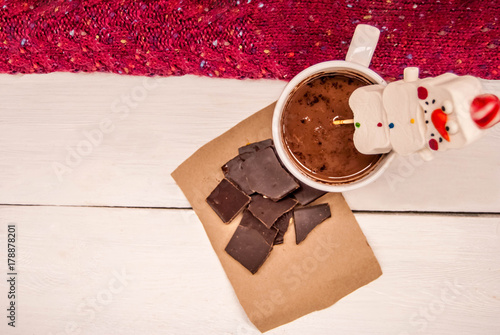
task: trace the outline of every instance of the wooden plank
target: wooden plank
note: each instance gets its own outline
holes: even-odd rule
[[[417,154],[396,157],[386,172],[372,184],[364,188],[344,193],[346,200],[352,209],[388,210],[409,211],[466,212],[500,212],[500,127],[499,125],[482,138],[467,147],[460,150],[452,150],[436,155],[435,159],[429,162],[424,162]]]
[[[46,75],[0,76],[0,204],[36,204],[163,207],[190,207],[170,176],[170,172],[198,148],[254,112],[275,101],[286,82],[265,80],[254,81],[227,80],[189,76],[157,79],[107,74],[86,74],[55,73]],[[487,136],[463,150],[444,153],[433,161],[425,164],[416,157],[399,158],[382,178],[368,187],[344,194],[352,209],[368,210],[458,211],[463,212],[500,212],[500,127],[496,127]]]
[[[190,210],[95,208],[29,206],[0,206],[0,240],[5,241],[7,224],[16,223],[17,238],[18,306],[16,333],[59,334],[134,334],[138,333],[201,334],[259,334],[244,314],[195,214]],[[500,216],[473,216],[356,214],[358,220],[381,264],[384,276],[355,292],[328,309],[311,314],[273,331],[268,334],[318,334],[334,332],[338,334],[396,334],[403,335],[423,333],[450,334],[495,334],[500,325]],[[0,333],[14,333],[3,320],[0,326]],[[1,280],[0,291],[7,292],[7,281]],[[5,247],[0,253],[2,260],[6,259]],[[3,293],[2,306],[6,306],[7,298]]]
[[[150,78],[101,74],[85,74],[53,73],[48,75],[0,76],[0,176],[0,203],[137,206],[188,206],[187,202],[169,175],[179,164],[199,147],[249,115],[273,102],[280,93],[285,83],[277,81],[247,81],[214,79],[190,76],[154,79]]]

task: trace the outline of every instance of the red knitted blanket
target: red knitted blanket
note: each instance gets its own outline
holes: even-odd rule
[[[371,66],[388,80],[401,78],[404,66],[419,66],[423,77],[449,72],[469,74],[488,79],[500,79],[500,0],[430,0],[426,1],[396,0],[341,0],[337,1],[317,0],[294,1],[290,0],[178,1],[152,0],[135,1],[57,0],[1,0],[0,5],[0,73],[42,73],[58,71],[112,72],[122,74],[164,76],[190,74],[230,78],[275,78],[288,80],[303,69],[318,62],[344,58],[356,24],[363,23],[373,25],[381,30],[380,41]]]

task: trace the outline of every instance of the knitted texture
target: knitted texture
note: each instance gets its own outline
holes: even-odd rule
[[[1,0],[0,5],[0,73],[44,73],[58,71],[110,72],[135,75],[160,75],[165,76],[191,74],[227,78],[274,78],[288,80],[303,69],[319,62],[344,58],[356,25],[361,23],[373,25],[381,30],[380,39],[371,67],[389,81],[402,78],[403,69],[408,66],[420,66],[422,77],[435,76],[447,71],[462,75],[469,74],[488,79],[500,79],[500,0],[434,0],[430,1],[390,0],[371,1],[363,0],[315,0],[293,1],[289,0],[185,1],[159,1],[33,0],[15,1]]]

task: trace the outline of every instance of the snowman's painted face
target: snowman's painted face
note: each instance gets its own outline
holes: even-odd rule
[[[424,79],[419,81],[417,89],[418,100],[424,117],[425,133],[425,143],[428,148],[435,151],[443,151],[452,148],[460,148],[467,144],[477,131],[477,127],[473,122],[470,116],[470,104],[475,95],[479,94],[481,88],[476,78],[468,76],[460,77],[448,73],[437,77]]]
[[[453,103],[449,98],[442,101],[436,101],[436,99],[429,95],[429,91],[425,87],[421,86],[417,90],[418,96],[424,115],[424,120],[427,131],[426,134],[426,141],[429,148],[438,151],[440,146],[446,145],[446,142],[450,142],[453,136],[449,136],[456,134],[459,130],[459,126],[453,113]]]

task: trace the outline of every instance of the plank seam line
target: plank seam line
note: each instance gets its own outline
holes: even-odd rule
[[[435,215],[452,216],[487,217],[495,217],[500,216],[500,212],[461,212],[439,211],[414,211],[396,210],[392,211],[386,210],[352,210],[353,213],[358,214],[377,214],[382,215],[386,214],[407,215]],[[93,205],[64,205],[42,204],[0,204],[0,206],[7,207],[57,207],[80,208],[95,208],[128,209],[143,209],[166,210],[192,210],[192,207],[166,207],[156,206],[152,207],[144,206],[115,206]]]

